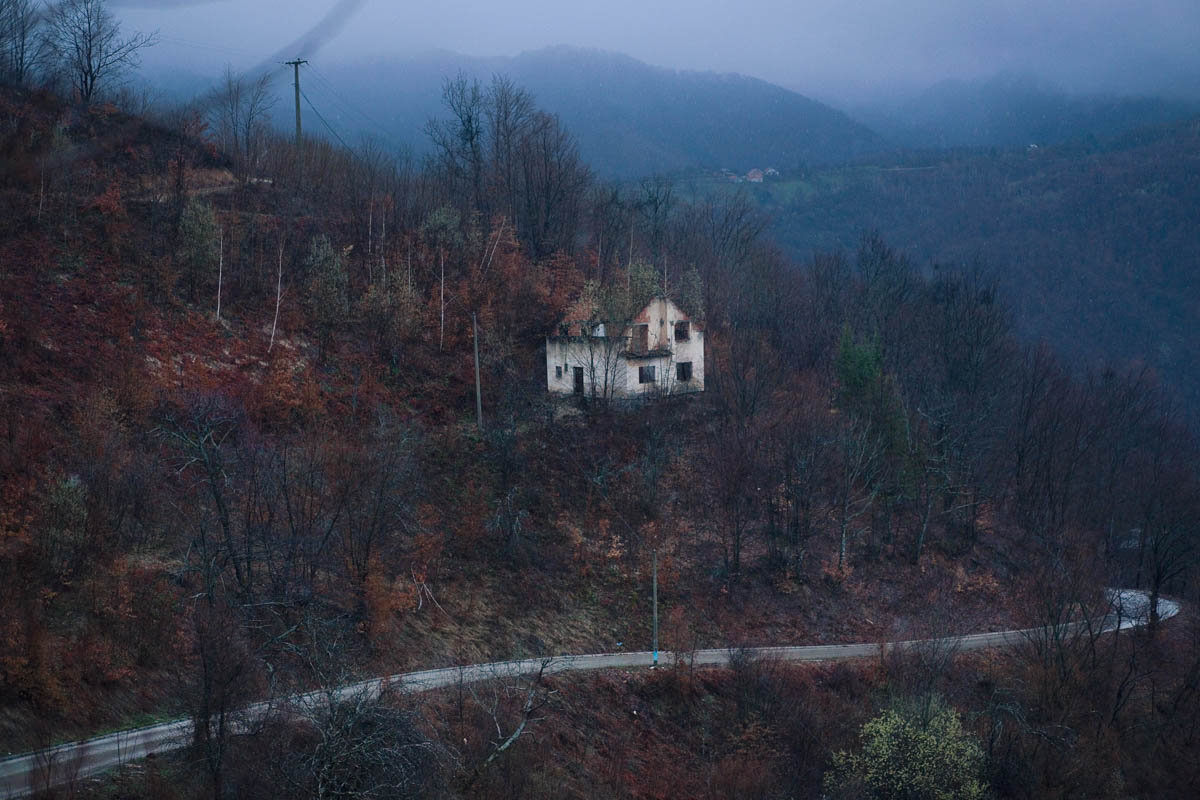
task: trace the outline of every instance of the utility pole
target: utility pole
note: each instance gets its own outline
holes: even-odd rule
[[[477,321],[475,312],[472,312],[472,316],[474,339],[475,376],[476,394],[477,416],[478,428],[481,434],[484,429],[482,410],[480,370],[479,354],[478,331]]]
[[[300,104],[301,98],[300,88],[299,69],[300,66],[308,63],[307,60],[298,59],[284,63],[294,67],[294,74],[295,105],[296,127],[296,144],[298,148],[301,143],[302,134],[301,119],[301,108]]]
[[[653,549],[652,585],[653,605],[653,662],[652,666],[657,667],[659,658],[658,629],[658,591],[657,568],[657,541]]]

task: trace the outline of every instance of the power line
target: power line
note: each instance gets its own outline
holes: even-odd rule
[[[315,81],[317,86],[324,92],[329,105],[335,106],[336,111],[339,115],[348,116],[348,112],[351,110],[349,105],[340,97],[336,89],[320,78],[312,71],[310,66],[309,74]]]
[[[352,111],[376,128],[393,146],[401,149],[405,146],[395,138],[392,130],[365,112],[362,108],[345,97],[336,89],[331,80],[327,78],[310,64],[309,72],[315,78],[317,82],[343,111]]]
[[[246,56],[254,58],[262,58],[262,55],[239,49],[192,40],[180,37],[164,35],[160,34],[159,38],[163,41],[200,49],[208,50],[228,55],[237,55]]]
[[[331,80],[310,65],[310,70],[319,83],[326,89],[341,103],[346,107],[352,110],[368,122],[380,129],[381,132],[388,133],[389,129],[370,115],[365,112],[360,106],[352,102],[338,91]]]
[[[353,155],[353,151],[324,117],[317,109],[304,91],[300,90],[301,95],[308,104],[310,108],[313,112],[324,125],[337,141]]]

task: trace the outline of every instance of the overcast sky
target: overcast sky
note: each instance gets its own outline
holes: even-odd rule
[[[507,55],[562,43],[617,51],[663,67],[747,73],[824,99],[856,102],[898,90],[912,91],[948,78],[982,78],[998,73],[1029,73],[1073,89],[1200,94],[1200,0],[603,0],[510,0],[504,3],[475,0],[275,0],[110,0],[128,29],[159,30],[164,40],[143,58],[148,69],[168,63],[214,73],[228,62],[241,69],[297,49],[306,57],[332,61],[385,52],[408,54],[439,48],[478,56]],[[320,46],[297,43],[316,29],[324,41]]]

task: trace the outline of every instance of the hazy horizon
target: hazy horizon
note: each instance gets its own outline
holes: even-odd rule
[[[657,66],[673,69],[738,73],[763,79],[829,102],[856,104],[884,101],[893,95],[912,94],[947,80],[979,81],[1000,74],[1028,75],[1052,85],[1079,92],[1200,96],[1200,51],[1193,45],[1200,28],[1200,4],[1187,0],[1147,0],[1135,7],[1114,0],[1033,2],[1029,0],[985,0],[967,5],[953,0],[915,0],[902,6],[883,0],[861,0],[849,7],[831,0],[813,0],[802,8],[777,0],[748,0],[737,5],[709,0],[638,3],[621,0],[568,7],[543,0],[517,0],[502,7],[454,0],[433,8],[415,8],[373,0],[295,0],[283,15],[262,0],[123,1],[111,3],[128,30],[159,30],[162,42],[143,55],[147,74],[166,67],[214,75],[228,63],[240,71],[277,62],[284,56],[319,57],[330,64],[385,55],[409,57],[438,50],[474,57],[503,57],[559,45],[618,52]]]

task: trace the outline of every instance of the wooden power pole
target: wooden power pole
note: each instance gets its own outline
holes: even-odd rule
[[[659,659],[658,624],[658,566],[657,561],[658,545],[656,540],[654,545],[653,554],[653,588],[652,592],[653,616],[653,662],[652,666],[657,667]]]
[[[299,72],[299,66],[309,63],[306,60],[298,59],[284,63],[294,67],[294,82],[295,98],[296,144],[298,148],[301,144],[302,133],[301,120],[301,106],[300,104],[301,98]]]

